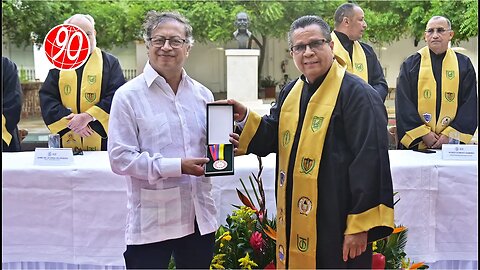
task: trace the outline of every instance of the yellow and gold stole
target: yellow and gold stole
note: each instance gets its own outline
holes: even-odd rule
[[[2,113],[2,139],[9,147],[10,141],[11,143],[12,136],[8,131],[6,127],[6,119],[4,115]]]
[[[436,89],[437,83],[434,77],[430,56],[429,48],[426,46],[418,51],[421,56],[418,83],[417,85],[418,89],[418,112],[425,125],[416,128],[407,132],[401,142],[405,145],[410,145],[414,139],[418,138],[426,134],[431,130],[438,134],[442,133],[448,136],[451,131],[457,131],[448,126],[455,117],[458,105],[459,71],[457,58],[454,51],[448,48],[442,63],[441,96],[441,106],[438,120],[436,117],[436,107],[437,93]],[[460,133],[460,140],[465,143],[469,143],[473,135]],[[419,149],[423,149],[427,148],[422,140],[419,145]]]
[[[71,109],[73,113],[87,112],[101,122],[107,133],[108,121],[108,114],[94,105],[100,101],[103,66],[103,60],[100,48],[95,48],[85,65],[82,76],[80,91],[80,110],[77,109],[77,95],[78,97],[77,75],[75,70],[61,70],[59,77],[59,88],[62,104],[66,107]],[[68,148],[78,147],[84,150],[101,150],[101,136],[95,132],[91,136],[82,138],[71,130],[62,136],[62,143],[63,147]],[[52,133],[57,133],[67,127],[69,120],[62,119],[48,126]]]
[[[317,230],[316,217],[318,197],[317,179],[326,135],[332,113],[334,109],[345,70],[335,59],[324,81],[313,95],[308,104],[302,128],[298,145],[300,156],[296,156],[293,175],[291,221],[290,242],[288,249],[286,247],[286,238],[287,234],[285,221],[286,197],[288,168],[293,142],[298,124],[300,100],[303,87],[303,81],[299,79],[290,92],[281,108],[279,124],[279,150],[278,154],[279,160],[277,195],[277,268],[286,268],[287,256],[289,261],[288,268],[316,269],[316,262]]]
[[[334,42],[334,46],[333,50],[334,54],[341,58],[347,65],[347,71],[354,74],[358,76],[368,83],[368,71],[366,57],[365,53],[363,49],[358,41],[353,41],[353,47],[352,60],[350,59],[348,51],[344,48],[342,44],[334,32],[332,32],[331,35]]]

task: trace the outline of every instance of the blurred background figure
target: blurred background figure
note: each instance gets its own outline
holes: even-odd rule
[[[21,150],[20,144],[21,140],[17,125],[20,120],[22,105],[22,92],[16,64],[7,58],[2,56],[2,76],[3,78],[2,95],[2,152],[15,152]]]

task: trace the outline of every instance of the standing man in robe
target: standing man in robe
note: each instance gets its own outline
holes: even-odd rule
[[[148,53],[148,60],[142,74],[126,83],[117,91],[113,100],[110,123],[108,150],[112,171],[126,177],[128,189],[128,214],[125,236],[127,247],[124,256],[127,269],[167,269],[172,255],[177,269],[209,269],[213,254],[217,227],[216,210],[212,195],[212,186],[210,178],[204,176],[204,166],[209,160],[206,156],[206,105],[214,100],[212,92],[204,86],[186,74],[184,66],[193,45],[193,30],[187,19],[177,12],[164,12],[148,11],[144,25],[144,38]]]
[[[2,152],[16,152],[21,151],[19,134],[17,125],[20,120],[22,105],[22,91],[17,69],[16,64],[7,58],[2,56],[2,135]]]
[[[51,69],[39,92],[41,110],[44,121],[51,133],[58,133],[61,137],[61,147],[68,148],[78,148],[84,150],[107,150],[107,141],[108,123],[111,103],[115,92],[125,81],[121,67],[116,57],[96,47],[96,32],[94,26],[94,20],[90,15],[76,14],[64,22],[75,25],[85,31],[90,42],[90,55],[87,61],[80,67],[74,70],[65,70]]]
[[[384,102],[388,92],[388,86],[384,76],[383,70],[377,57],[372,47],[364,43],[359,41],[367,27],[367,24],[364,19],[364,12],[358,5],[351,3],[345,3],[338,7],[334,16],[334,30],[332,34],[332,39],[334,43],[334,53],[342,59],[346,63],[348,71],[360,77],[374,88],[379,94]]]
[[[300,77],[286,85],[279,94],[279,100],[272,108],[269,115],[261,117],[235,100],[228,100],[228,104],[233,104],[238,127],[242,129],[240,137],[233,133],[230,140],[237,147],[236,154],[253,153],[262,156],[277,152],[277,175],[276,179],[277,209],[277,269],[293,268],[310,269],[327,268],[371,268],[372,249],[371,242],[388,236],[393,230],[393,194],[388,152],[387,123],[387,114],[381,99],[370,85],[348,72],[334,57],[330,29],[326,22],[317,16],[303,16],[292,23],[288,36],[291,55],[298,70],[302,73]]]
[[[453,51],[448,45],[454,35],[450,22],[447,18],[440,16],[434,16],[427,23],[424,37],[427,45],[406,59],[401,66],[400,72],[397,83],[395,103],[396,109],[396,120],[399,142],[399,148],[408,149],[423,149],[427,148],[440,149],[443,144],[449,143],[450,137],[466,144],[470,142],[477,127],[477,78],[475,70],[469,58],[463,54]]]

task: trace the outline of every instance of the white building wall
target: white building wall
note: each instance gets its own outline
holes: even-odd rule
[[[34,70],[34,62],[33,49],[33,45],[28,45],[24,47],[18,47],[15,45],[8,42],[5,38],[2,43],[2,56],[6,57],[13,61],[17,66],[18,70],[22,69],[29,70]]]
[[[204,44],[196,43],[191,51],[185,67],[189,75],[209,88],[214,92],[226,92],[226,60],[224,49],[229,49],[236,48],[236,42],[230,42],[219,48],[219,46],[212,43]],[[389,87],[396,88],[396,79],[399,73],[400,66],[404,59],[426,45],[424,41],[419,42],[417,47],[414,46],[412,38],[404,38],[389,45],[381,46],[373,45],[381,64],[385,71],[386,79]],[[269,39],[267,42],[267,48],[264,65],[261,76],[265,76],[269,75],[278,81],[282,80],[284,74],[288,75],[291,80],[300,75],[295,66],[293,60],[288,51],[288,47],[286,39]],[[147,60],[147,51],[143,42],[133,42],[125,47],[116,47],[109,51],[118,57],[123,69],[136,69],[137,75],[143,72],[144,66]],[[8,57],[17,64],[18,68],[31,69],[35,69],[34,58],[34,50],[32,45],[25,47],[10,46],[5,40],[2,45],[2,55]],[[466,42],[462,42],[454,47],[455,50],[468,56],[471,60],[478,75],[478,37],[475,37]],[[37,64],[37,70],[48,71],[49,68],[44,64]],[[285,73],[282,72],[281,67],[282,60],[285,64]],[[42,73],[41,71],[37,76],[38,79]]]

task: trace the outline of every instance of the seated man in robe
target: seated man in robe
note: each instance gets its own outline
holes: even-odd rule
[[[429,148],[438,149],[453,139],[465,144],[470,143],[477,127],[477,94],[476,73],[471,61],[468,57],[451,49],[448,44],[455,34],[451,27],[451,23],[447,18],[440,16],[434,16],[428,21],[425,32],[425,39],[427,45],[406,59],[401,66],[400,72],[397,83],[395,103],[396,111],[396,120],[399,144],[399,149],[424,149]]]
[[[75,25],[86,32],[90,42],[90,54],[88,60],[81,66],[74,70],[65,70],[51,69],[39,92],[41,110],[44,121],[51,132],[61,134],[61,147],[86,150],[107,150],[107,137],[109,116],[112,99],[116,90],[126,82],[118,60],[115,56],[103,51],[96,47],[96,32],[94,26],[94,20],[90,15],[76,14],[64,22]]]

